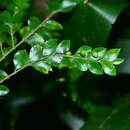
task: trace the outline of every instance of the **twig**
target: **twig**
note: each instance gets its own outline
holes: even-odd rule
[[[31,36],[42,27],[44,23],[48,21],[51,17],[55,15],[57,12],[52,12],[46,19],[41,22],[41,24],[40,24],[33,30],[25,37],[17,44],[13,47],[6,53],[5,54],[0,60],[0,62],[4,60],[7,56],[15,50],[21,45]]]
[[[39,61],[40,61],[44,60],[48,57],[50,56],[45,56],[40,59],[36,61],[30,62],[21,68],[17,70],[14,70],[14,72],[10,74],[6,77],[0,81],[0,84],[7,80],[18,73],[19,72],[26,68]],[[78,56],[68,56],[61,54],[57,54],[60,56],[71,58],[78,58]],[[83,58],[81,59],[87,60],[87,58]]]

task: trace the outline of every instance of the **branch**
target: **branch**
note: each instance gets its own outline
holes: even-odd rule
[[[25,37],[18,43],[7,52],[0,60],[0,62],[4,60],[7,56],[15,50],[21,45],[31,36],[41,28],[44,23],[48,21],[51,17],[55,15],[57,12],[53,11],[55,12],[53,12],[45,19],[40,23],[42,24],[40,24],[33,30]]]
[[[0,81],[0,84],[6,81],[7,80],[21,71],[26,68],[39,61],[45,60],[45,59],[49,57],[50,56],[45,56],[40,59],[36,61],[32,62],[30,62],[21,68],[17,70],[16,70],[12,73],[10,74],[6,77]],[[62,56],[68,58],[78,58],[78,56],[67,56],[62,54],[58,54],[58,56]],[[87,58],[83,58],[81,59],[87,60]]]

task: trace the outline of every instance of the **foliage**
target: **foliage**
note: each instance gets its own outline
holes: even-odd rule
[[[90,118],[83,128],[80,130],[111,129],[115,129],[114,124],[117,128],[116,122],[117,118],[123,120],[128,115],[129,111],[127,111],[128,113],[122,117],[119,114],[119,117],[115,115],[123,108],[122,113],[129,108],[129,104],[118,105],[119,111],[114,110],[112,112],[113,106],[109,107],[103,107],[105,106],[98,107],[95,105],[93,105],[91,101],[86,101],[86,90],[90,93],[90,90],[85,89],[80,86],[80,92],[78,86],[80,81],[83,75],[91,77],[95,76],[104,77],[105,75],[112,76],[117,76],[117,71],[116,66],[124,62],[124,59],[119,57],[121,49],[117,47],[108,48],[104,46],[112,29],[112,24],[115,24],[118,17],[121,11],[128,5],[128,1],[123,0],[115,1],[109,0],[111,1],[94,0],[90,1],[84,0],[57,0],[49,1],[46,6],[49,7],[48,14],[43,20],[39,17],[29,13],[36,10],[31,8],[33,7],[32,1],[28,0],[5,0],[0,6],[2,10],[0,13],[0,83],[0,96],[4,96],[8,94],[10,86],[10,81],[13,81],[13,76],[15,77],[20,72],[24,72],[26,69],[33,68],[33,73],[37,72],[43,73],[43,76],[47,75],[48,78],[51,72],[55,72],[55,70],[64,71],[66,72],[62,76],[57,79],[53,78],[49,78],[49,81],[44,80],[45,82],[44,87],[42,90],[42,95],[49,95],[57,88],[55,85],[62,83],[69,87],[58,94],[61,96],[66,97],[70,100],[76,103],[76,107],[79,107],[87,113],[91,114]],[[22,106],[17,104],[18,105],[11,105],[13,106],[11,110],[13,117],[11,126],[12,130],[19,114],[19,106]],[[120,124],[120,130],[124,124],[122,120],[122,124]],[[105,120],[107,113],[111,113]],[[110,120],[111,116],[114,112],[114,117]],[[24,92],[19,94],[23,96],[26,93]],[[103,127],[99,124],[103,121]],[[64,19],[64,16],[67,16],[67,20]],[[37,96],[36,95],[29,100],[31,100]],[[100,114],[102,115],[99,120],[98,119]],[[96,93],[95,90],[92,90],[93,93]],[[94,111],[93,112],[93,108],[98,110]],[[88,74],[86,71],[92,72]],[[36,79],[40,79],[39,75]],[[63,111],[60,113],[65,113],[62,107]],[[126,130],[130,128],[126,126]],[[61,115],[64,121],[64,116]],[[93,81],[96,85],[95,79]],[[105,124],[107,120],[109,123]],[[86,45],[82,45],[83,42]],[[33,79],[31,76],[31,82]],[[66,83],[66,77],[68,78]],[[83,84],[85,79],[83,78]],[[28,96],[31,93],[27,93]],[[53,81],[50,83],[51,79]],[[29,91],[31,90],[29,87]],[[81,13],[86,12],[88,13]]]

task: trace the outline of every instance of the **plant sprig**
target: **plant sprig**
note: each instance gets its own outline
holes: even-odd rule
[[[105,73],[111,76],[115,76],[116,74],[116,69],[114,65],[117,65],[123,62],[123,59],[118,57],[120,50],[121,49],[111,49],[107,51],[106,48],[101,47],[93,49],[89,46],[84,45],[79,48],[76,53],[72,54],[70,51],[70,41],[68,40],[64,40],[57,45],[57,40],[55,39],[51,39],[47,41],[41,46],[40,44],[33,46],[32,47],[29,54],[25,51],[27,50],[21,50],[17,52],[14,56],[14,60],[13,58],[15,68],[14,72],[8,75],[2,79],[1,77],[0,83],[2,83],[24,69],[30,66],[34,67],[36,69],[41,72],[45,74],[48,74],[49,71],[53,71],[52,70],[53,65],[55,67],[64,68],[62,67],[76,68],[82,71],[86,71],[88,70],[93,73],[99,75],[103,75],[101,74]]]
[[[65,13],[71,11],[81,0],[61,0],[57,1],[55,0],[51,3],[56,2],[54,8],[50,3],[50,6],[54,11],[41,22],[35,17],[31,17],[28,21],[28,26],[21,27],[23,26],[22,16],[18,19],[18,15],[26,11],[27,8],[29,7],[27,1],[24,1],[25,3],[21,5],[22,1],[18,1],[13,1],[14,7],[17,6],[19,7],[18,10],[11,9],[11,12],[7,10],[0,13],[0,23],[2,23],[0,27],[0,45],[1,53],[0,62],[6,59],[12,52],[17,51],[18,47],[25,43],[29,44],[31,48],[29,54],[26,49],[16,52],[13,60],[15,69],[13,73],[7,74],[4,70],[0,70],[0,83],[2,83],[18,73],[24,69],[30,66],[34,67],[37,70],[45,74],[47,74],[54,69],[52,67],[64,68],[65,67],[72,68],[76,68],[82,71],[87,71],[88,69],[91,73],[99,75],[106,74],[111,76],[115,76],[117,74],[116,70],[115,65],[118,65],[123,62],[123,59],[118,57],[120,49],[112,49],[108,50],[103,47],[92,49],[92,47],[86,45],[82,46],[73,54],[70,50],[70,40],[64,40],[57,44],[58,40],[54,39],[52,32],[58,31],[63,29],[63,26],[55,20],[50,19],[59,12]],[[6,95],[9,91],[7,87],[3,85],[0,85],[0,96]],[[21,34],[22,40],[17,43],[17,39],[15,35],[16,33]],[[67,5],[65,4],[67,1]]]

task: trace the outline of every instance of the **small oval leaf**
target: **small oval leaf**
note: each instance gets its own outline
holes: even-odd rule
[[[43,56],[48,56],[52,54],[56,51],[57,45],[57,40],[55,39],[50,39],[50,40],[46,42],[43,50]]]
[[[107,61],[113,61],[118,57],[120,50],[121,49],[111,49],[107,51],[103,59]]]
[[[62,30],[63,28],[63,26],[59,23],[53,20],[48,20],[47,22],[43,24],[43,28],[44,27],[50,30]]]
[[[39,45],[43,46],[45,44],[44,41],[43,37],[40,35],[40,34],[36,33],[34,35],[29,38],[26,42],[30,45],[32,46],[36,45],[40,44]]]
[[[9,89],[4,85],[0,85],[0,96],[4,96],[8,94],[9,93]]]
[[[77,50],[76,54],[80,54],[82,56],[88,57],[90,54],[92,50],[92,47],[84,45],[82,46]]]
[[[0,80],[1,80],[7,77],[8,75],[5,71],[1,70],[0,71]]]
[[[103,74],[103,70],[99,63],[96,61],[92,60],[88,60],[88,68],[90,72],[94,74],[101,75]]]
[[[37,46],[33,46],[30,51],[29,55],[30,61],[36,61],[40,59],[42,55],[43,47],[39,45],[35,45]]]
[[[38,61],[40,62],[37,62],[32,65],[34,68],[40,72],[45,73],[43,74],[48,74],[48,72],[52,70],[51,66],[43,61]]]
[[[70,40],[64,40],[60,43],[59,43],[58,47],[57,45],[56,53],[61,53],[61,54],[66,52],[69,51],[70,47]]]
[[[106,51],[106,48],[102,47],[99,47],[94,49],[93,48],[92,55],[97,58],[101,58],[105,55]]]
[[[110,62],[106,61],[101,61],[101,64],[105,73],[111,76],[115,76],[117,73],[115,66]]]
[[[118,65],[124,62],[124,59],[122,58],[118,58],[112,62],[114,65]]]
[[[25,66],[29,61],[29,57],[26,51],[27,50],[20,50],[22,51],[18,51],[14,56],[13,62],[14,62],[15,69],[19,69]]]

